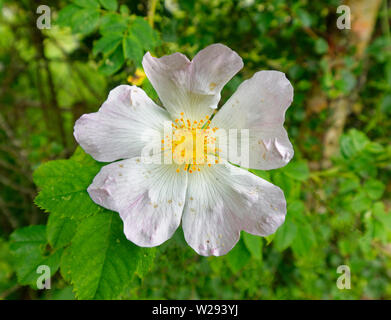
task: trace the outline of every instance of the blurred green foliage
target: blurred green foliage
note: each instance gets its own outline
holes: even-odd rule
[[[365,59],[356,59],[355,48],[344,48],[342,68],[333,68],[333,53],[338,52],[334,42],[337,0],[310,1],[306,0],[226,1],[222,0],[148,1],[100,0],[51,1],[52,28],[42,31],[36,28],[36,3],[28,0],[14,1],[0,0],[2,10],[0,24],[0,105],[0,299],[71,299],[116,298],[139,299],[391,299],[391,215],[390,211],[391,173],[391,42],[388,22],[390,14],[385,1],[380,11],[372,40],[365,53]],[[200,257],[184,241],[182,230],[178,230],[173,238],[156,249],[139,248],[125,239],[118,215],[93,204],[85,190],[101,166],[76,146],[72,133],[74,121],[83,113],[96,111],[105,99],[110,88],[133,80],[146,50],[158,56],[179,51],[191,57],[204,46],[218,42],[228,45],[242,56],[246,67],[223,89],[221,106],[241,82],[260,70],[273,69],[285,72],[295,88],[295,98],[287,113],[285,125],[295,149],[295,157],[287,167],[270,171],[249,170],[255,174],[276,184],[284,190],[288,205],[287,221],[275,234],[266,238],[256,237],[242,232],[241,239],[234,249],[224,257]],[[359,93],[339,140],[339,150],[328,167],[323,167],[323,137],[329,126],[330,101],[354,94],[358,89]],[[52,290],[36,290],[36,267],[42,264],[50,265],[52,270]],[[351,290],[339,290],[336,285],[338,265],[348,265],[351,269]],[[313,111],[308,104],[317,85],[326,97],[326,106]],[[142,83],[143,89],[158,102],[157,95],[146,78]]]

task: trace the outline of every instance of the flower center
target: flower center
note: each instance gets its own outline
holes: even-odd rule
[[[183,170],[187,171],[190,173],[201,170],[202,166],[207,165],[210,167],[213,163],[219,163],[218,153],[219,149],[216,146],[216,139],[214,134],[218,128],[216,127],[211,128],[210,125],[209,115],[199,121],[191,121],[183,118],[184,113],[181,113],[181,118],[176,119],[172,124],[172,139],[167,136],[165,140],[162,139],[163,149],[170,149],[172,153],[172,158],[175,163],[179,165],[184,164]],[[180,172],[179,167],[176,172]]]

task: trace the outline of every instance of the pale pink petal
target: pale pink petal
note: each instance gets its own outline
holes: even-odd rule
[[[218,256],[223,255],[230,251],[239,239],[240,231],[244,230],[255,235],[266,236],[272,234],[284,221],[286,213],[286,202],[281,189],[241,168],[236,167],[225,162],[211,167],[206,167],[189,175],[186,203],[182,219],[182,225],[186,241],[198,254],[207,256],[212,255]]]
[[[251,79],[244,81],[213,119],[213,126],[226,129],[249,129],[250,146],[249,151],[249,167],[252,168],[265,170],[278,168],[287,164],[293,156],[294,152],[283,125],[285,118],[285,112],[293,100],[293,88],[289,81],[282,72],[274,71],[262,71],[256,73]]]
[[[164,165],[144,164],[138,157],[109,164],[102,168],[89,187],[88,192],[94,202],[108,209],[119,212],[124,224],[124,233],[129,240],[142,247],[150,247],[159,245],[171,237],[180,224],[184,204],[187,185],[187,172],[182,170],[177,174],[175,165]]]
[[[220,91],[224,86],[243,66],[242,59],[233,51],[229,48],[221,44],[213,44],[200,51],[191,62],[185,55],[177,53],[159,58],[152,57],[149,52],[143,57],[143,65],[145,72],[158,94],[164,106],[171,114],[174,119],[180,117],[180,113],[184,112],[184,117],[190,120],[199,120],[212,113],[211,109],[216,108],[220,98]]]
[[[74,136],[77,141],[85,151],[98,161],[109,162],[120,159],[136,157],[141,155],[141,151],[147,144],[160,143],[160,140],[163,135],[163,122],[171,120],[166,110],[156,105],[146,94],[143,90],[135,86],[121,85],[110,91],[108,98],[97,112],[84,115],[76,121],[74,128]]]

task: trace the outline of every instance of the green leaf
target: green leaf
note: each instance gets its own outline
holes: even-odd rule
[[[292,243],[292,249],[295,254],[299,256],[303,255],[307,255],[316,244],[316,237],[312,227],[307,221],[303,221],[303,222],[297,225],[297,235]]]
[[[341,84],[340,89],[346,94],[347,94],[352,91],[355,87],[357,83],[357,80],[355,76],[351,71],[347,70],[342,70],[341,75]]]
[[[118,6],[117,0],[99,0],[99,1],[104,8],[108,10],[115,11],[117,10]]]
[[[293,179],[301,181],[306,181],[309,177],[310,172],[307,163],[304,161],[300,161],[298,162],[291,162],[287,165],[284,167],[282,171],[288,176]]]
[[[128,28],[128,19],[117,14],[111,13],[107,13],[109,14],[106,14],[101,17],[100,26],[100,33],[103,35],[110,33],[119,33],[123,34]]]
[[[58,25],[66,27],[67,26],[71,26],[73,17],[80,9],[81,8],[75,5],[71,4],[66,6],[58,12],[58,17],[56,21]]]
[[[76,231],[77,226],[77,222],[73,219],[67,217],[63,217],[60,213],[56,212],[52,212],[49,216],[48,220],[46,234],[47,232],[47,238],[49,243],[52,247],[56,249],[61,248],[69,244],[73,237]]]
[[[60,262],[60,271],[61,275],[64,279],[66,281],[69,283],[71,283],[72,282],[71,273],[72,258],[71,253],[71,247],[68,247],[63,250],[63,252]]]
[[[368,155],[364,153],[365,154],[362,154],[357,158],[353,161],[350,161],[349,164],[354,172],[358,173],[361,177],[366,179],[371,178],[373,178],[377,176],[378,168],[377,168],[375,163],[374,162],[374,157]]]
[[[384,113],[389,114],[391,114],[391,93],[386,93],[383,97],[381,103],[381,109]]]
[[[371,142],[368,143],[365,148],[369,153],[377,155],[381,154],[385,152],[385,148],[379,143],[371,141]]]
[[[369,140],[366,135],[362,132],[355,129],[351,129],[347,134],[342,135],[341,139],[340,140],[340,147],[342,155],[346,158],[350,158],[353,157],[362,151],[366,146],[369,142]]]
[[[98,0],[72,0],[72,2],[73,2],[79,6],[85,8],[91,8],[95,9],[100,7],[99,6]]]
[[[128,7],[126,6],[128,5],[122,4],[120,6],[120,13],[123,15],[127,15],[125,16],[129,15],[130,11]]]
[[[287,174],[286,176],[282,171],[283,170],[280,170],[272,174],[272,183],[280,187],[284,192],[286,198],[289,199],[294,199],[295,197],[295,189],[297,189],[294,184],[298,184],[296,181],[290,178],[287,178]]]
[[[127,36],[123,38],[123,45],[124,55],[125,59],[129,59],[134,61],[136,65],[141,65],[141,63],[143,55],[143,51],[142,47],[136,38],[132,35],[127,35]]]
[[[82,221],[72,242],[71,249],[71,259],[70,272],[76,295],[79,299],[112,299],[119,298],[127,288],[135,274],[144,274],[150,263],[152,254],[147,252],[156,250],[154,249],[147,249],[138,247],[126,239],[123,233],[123,227],[122,222],[117,213],[106,211],[107,212],[94,215]]]
[[[372,200],[377,200],[381,198],[385,190],[385,186],[381,181],[374,179],[368,179],[364,184],[364,190]]]
[[[250,234],[243,232],[242,235],[244,243],[246,247],[253,257],[257,260],[261,260],[262,258],[262,250],[263,244],[262,239],[261,237]]]
[[[158,35],[155,30],[153,30],[146,20],[140,17],[137,17],[133,22],[129,30],[129,34],[133,36],[140,44],[144,50],[149,51],[153,50],[158,43]]]
[[[142,251],[138,254],[140,255],[140,259],[138,261],[137,270],[136,268],[136,273],[140,278],[144,278],[145,275],[153,268],[154,260],[156,256],[156,249],[154,248],[147,248],[149,249],[143,248],[138,248]]]
[[[142,86],[144,90],[150,98],[154,100],[154,101],[158,101],[159,97],[154,88],[150,82],[148,78],[147,77],[144,81]]]
[[[276,233],[274,233],[270,235],[264,237],[266,241],[266,245],[270,245],[273,241],[276,235]]]
[[[52,300],[75,300],[75,297],[72,291],[72,287],[71,286],[67,286],[67,287],[54,291],[52,296],[51,299]]]
[[[34,181],[41,190],[35,199],[35,203],[46,212],[57,213],[65,217],[79,219],[103,210],[91,200],[86,190],[91,183],[96,174],[99,172],[101,165],[97,162],[87,166],[73,160],[58,160],[48,162],[40,166],[34,173]]]
[[[383,202],[376,202],[373,207],[373,214],[376,219],[381,222],[384,227],[390,231],[391,231],[391,215],[388,211],[388,214],[385,210],[385,207]]]
[[[41,274],[37,273],[37,268],[42,265],[46,265],[50,268],[51,276],[56,272],[59,266],[62,250],[57,250],[50,252],[46,249],[47,244],[46,235],[46,227],[42,225],[35,225],[18,229],[11,234],[10,239],[11,241],[10,248],[13,258],[17,276],[19,283],[23,285],[30,285],[36,289],[36,282]]]
[[[303,26],[308,27],[310,27],[312,24],[312,18],[310,14],[305,10],[301,8],[300,8],[298,9],[297,9],[296,13],[299,19],[303,25]]]
[[[0,236],[0,292],[3,292],[8,289],[12,286],[16,284],[16,281],[14,275],[14,267],[12,261],[12,257],[9,246],[9,242],[4,240]]]
[[[86,167],[95,168],[94,170],[98,170],[105,164],[103,163],[98,162],[94,159],[88,154],[79,146],[78,146],[73,154],[70,159],[75,161],[81,164]]]
[[[124,63],[124,58],[122,46],[118,46],[116,50],[106,58],[104,60],[102,64],[99,68],[99,71],[103,74],[107,76],[111,75],[118,71],[122,66]]]
[[[79,33],[83,35],[85,35],[91,33],[98,25],[100,17],[100,15],[99,11],[93,9],[87,8],[88,9],[83,9],[76,11],[72,17],[71,24],[72,31],[75,33]]]
[[[344,194],[349,192],[357,190],[360,186],[360,181],[358,177],[354,176],[353,177],[347,178],[343,178],[340,180],[340,184],[339,189],[340,194]]]
[[[239,241],[231,251],[226,255],[226,260],[227,258],[228,265],[233,272],[236,273],[241,269],[247,264],[251,257],[251,256],[244,243],[243,239],[240,239]]]
[[[78,298],[82,299],[105,298],[118,298],[127,289],[135,275],[142,277],[150,270],[155,256],[155,249],[147,249],[138,247],[126,239],[123,232],[123,225],[118,213],[110,212],[92,202],[86,190],[89,185],[102,166],[88,155],[79,147],[70,160],[62,160],[52,161],[42,165],[34,172],[34,181],[42,189],[36,199],[36,203],[44,209],[51,212],[48,223],[47,229],[42,228],[39,240],[39,245],[46,246],[46,233],[51,245],[55,248],[61,248],[71,243],[65,250],[58,250],[57,265],[61,263],[61,273],[65,280],[73,284]],[[30,252],[39,257],[37,250]]]
[[[273,245],[275,246],[277,250],[282,251],[289,247],[293,242],[297,234],[297,227],[294,221],[293,222],[292,214],[288,213],[285,221],[283,225],[277,230],[276,235],[274,239]]]
[[[123,35],[119,33],[108,33],[94,43],[93,50],[93,55],[97,55],[98,53],[102,53],[106,55],[112,53],[118,46],[121,43]]]
[[[360,191],[355,195],[350,204],[351,210],[354,212],[358,213],[363,212],[370,209],[372,202],[365,193],[364,191]]]
[[[304,204],[301,200],[296,200],[289,203],[287,208],[287,212],[286,219],[283,225],[279,228],[275,234],[274,242],[277,250],[284,251],[287,247],[291,246],[295,239],[298,234],[298,226],[306,222],[306,217],[304,214],[306,209]]]
[[[373,207],[372,211],[372,215],[367,213],[364,217],[364,221],[366,226],[366,230],[365,235],[371,239],[379,239],[383,244],[387,244],[388,242],[389,231],[391,230],[391,216],[385,212],[384,203],[380,202],[376,202]]]
[[[315,49],[316,53],[321,54],[323,54],[327,52],[328,50],[328,45],[327,41],[322,38],[318,38],[315,42]]]
[[[267,171],[255,169],[250,169],[249,171],[261,178],[265,180],[270,181],[270,173]]]

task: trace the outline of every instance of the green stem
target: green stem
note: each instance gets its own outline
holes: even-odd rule
[[[153,29],[154,23],[154,18],[157,2],[157,0],[150,0],[149,3],[148,13],[147,18],[148,16],[148,22]]]

